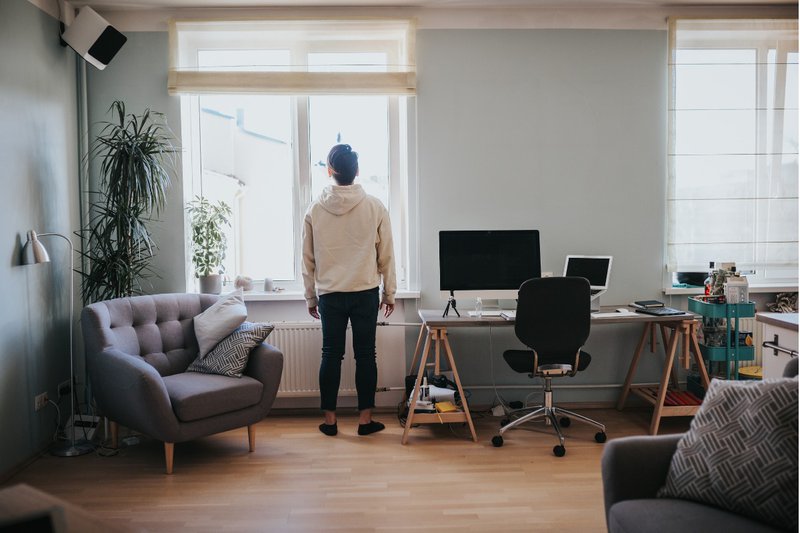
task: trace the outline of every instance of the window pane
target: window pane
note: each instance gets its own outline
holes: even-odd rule
[[[245,275],[258,279],[269,277],[279,280],[295,280],[294,262],[293,199],[294,176],[290,98],[282,96],[200,96],[201,119],[200,128],[203,173],[202,194],[212,201],[222,200],[230,205],[234,213],[234,227],[229,238],[225,272],[230,276]],[[288,231],[275,231],[277,227]]]
[[[676,90],[676,109],[753,109],[756,101],[756,50],[688,50],[683,54],[679,54],[679,61],[675,68]],[[726,52],[725,58],[719,58],[721,52]],[[725,59],[724,64],[716,60]]]
[[[360,172],[356,182],[361,184],[368,193],[379,198],[388,208],[389,204],[389,146],[388,123],[388,96],[314,96],[309,98],[310,151],[312,175],[312,198],[317,198],[325,186],[334,183],[327,175],[327,154],[332,146],[339,143],[350,144],[359,155],[359,166]]]
[[[743,154],[756,152],[756,110],[718,110],[710,111],[696,110],[675,112],[676,154]]]

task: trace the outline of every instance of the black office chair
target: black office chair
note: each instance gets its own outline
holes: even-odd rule
[[[565,455],[564,438],[560,427],[568,427],[572,418],[591,425],[601,430],[594,437],[599,444],[606,441],[605,426],[579,414],[554,406],[551,382],[553,377],[573,376],[587,367],[592,357],[581,349],[590,333],[590,285],[587,279],[580,277],[531,278],[522,284],[519,291],[515,327],[516,337],[532,350],[508,350],[502,355],[510,367],[517,372],[544,378],[544,396],[542,405],[511,411],[501,425],[500,434],[493,437],[492,442],[495,447],[503,446],[503,432],[529,421],[544,418],[546,425],[553,425],[560,443],[552,449],[557,458]]]

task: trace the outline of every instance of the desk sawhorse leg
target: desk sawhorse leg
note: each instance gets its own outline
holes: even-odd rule
[[[409,431],[413,424],[436,423],[448,423],[467,422],[473,441],[477,443],[477,437],[447,335],[447,330],[443,327],[428,327],[423,325],[419,335],[411,365],[411,373],[417,365],[418,356],[424,335],[425,337],[424,347],[422,351],[414,387],[410,395],[409,410],[402,438],[402,444],[407,444]],[[461,402],[463,410],[449,413],[415,413],[413,407],[419,397],[422,378],[425,373],[432,345],[434,349],[434,370],[435,374],[440,374],[440,363],[441,347],[443,346],[449,367],[452,371]]]
[[[648,434],[656,435],[662,417],[675,416],[693,416],[699,408],[699,403],[689,403],[687,397],[679,396],[666,404],[668,396],[676,396],[675,392],[669,392],[669,383],[671,379],[676,386],[677,381],[672,373],[679,341],[681,341],[684,367],[689,369],[690,357],[693,357],[698,368],[703,388],[708,389],[709,377],[701,354],[696,335],[697,322],[693,320],[683,320],[679,322],[669,322],[663,323],[649,322],[645,324],[630,365],[617,406],[618,411],[623,409],[629,393],[632,392],[654,406],[654,410]],[[664,344],[665,356],[664,366],[657,391],[649,387],[632,384],[636,369],[648,337],[651,342],[651,350],[653,352],[657,325],[660,325],[661,333]],[[667,329],[672,329],[668,336]]]

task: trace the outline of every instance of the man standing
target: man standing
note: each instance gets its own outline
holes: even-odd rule
[[[330,437],[338,434],[336,408],[348,320],[351,324],[356,370],[355,378],[358,400],[359,420],[358,435],[368,435],[385,429],[385,425],[372,419],[377,381],[377,369],[375,353],[376,324],[379,309],[383,308],[385,318],[394,311],[396,286],[392,235],[388,211],[378,199],[365,193],[364,189],[353,181],[358,174],[358,155],[348,144],[337,144],[329,151],[327,163],[328,173],[336,183],[325,188],[319,198],[311,204],[305,216],[303,231],[303,277],[309,314],[322,322],[323,343],[319,379],[324,422],[319,426],[320,431]]]

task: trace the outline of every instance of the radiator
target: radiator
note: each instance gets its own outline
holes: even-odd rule
[[[322,344],[321,325],[317,322],[280,322],[272,324],[276,327],[266,341],[278,348],[284,353],[284,369],[278,393],[278,398],[294,398],[319,397],[318,377]],[[402,327],[378,326],[376,342],[376,353],[378,369],[378,388],[403,388],[405,369],[405,335]],[[351,331],[348,326],[345,355],[342,364],[340,388],[340,396],[352,396],[356,395],[355,382],[355,364],[353,355]],[[376,398],[377,405],[392,405],[397,401],[392,394],[392,398],[382,402],[380,393]]]
[[[763,333],[762,328],[758,323],[754,317],[749,318],[739,318],[739,327],[740,331],[747,331],[752,332],[753,345],[755,349],[754,361],[743,361],[739,363],[739,367],[754,366],[762,366],[762,351],[761,346]]]

